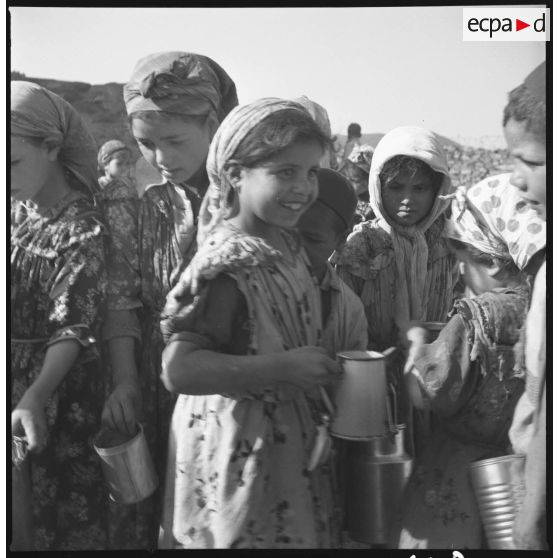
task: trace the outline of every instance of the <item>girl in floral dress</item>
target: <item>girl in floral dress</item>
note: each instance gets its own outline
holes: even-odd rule
[[[31,482],[34,537],[28,544],[34,550],[65,550],[102,549],[106,547],[106,498],[99,460],[92,447],[92,438],[99,428],[104,386],[98,358],[97,344],[106,286],[102,217],[92,201],[97,189],[95,144],[76,111],[60,97],[33,83],[13,80],[11,87],[11,197],[24,209],[12,225],[11,246],[11,365],[12,435],[26,438]],[[12,494],[13,499],[21,498],[22,494]]]
[[[457,302],[450,320],[432,344],[422,344],[415,331],[410,331],[414,340],[406,369],[411,387],[415,381],[414,402],[419,408],[432,408],[434,426],[431,437],[416,465],[403,498],[402,516],[395,533],[394,546],[401,548],[487,548],[469,473],[471,461],[510,454],[508,433],[515,406],[524,389],[524,372],[516,361],[514,349],[526,314],[528,295],[526,276],[519,270],[528,266],[529,258],[545,241],[544,223],[533,210],[526,207],[514,187],[496,177],[485,181],[467,191],[459,189],[452,206],[452,219],[448,223],[446,234],[460,261],[460,269],[472,295]]]
[[[323,454],[316,469],[310,463],[323,410],[320,387],[338,377],[340,366],[320,347],[321,312],[319,290],[294,227],[304,210],[317,198],[317,169],[329,140],[299,103],[277,99],[264,99],[233,110],[223,122],[211,144],[207,166],[211,182],[204,205],[204,226],[199,230],[200,248],[175,288],[169,293],[161,325],[167,345],[163,354],[163,380],[168,389],[179,394],[171,423],[161,546],[165,548],[325,548],[334,545],[330,463]],[[200,278],[195,297],[190,288],[192,275]]]
[[[138,62],[129,81],[124,87],[124,98],[132,132],[145,159],[163,175],[164,183],[148,185],[137,207],[132,200],[114,207],[114,216],[109,221],[112,237],[120,240],[120,263],[112,268],[109,280],[108,315],[103,334],[109,346],[113,388],[103,411],[103,422],[127,435],[135,433],[138,421],[142,423],[159,476],[163,478],[169,422],[174,399],[160,382],[160,366],[163,344],[159,327],[159,317],[167,294],[196,251],[196,230],[201,201],[209,182],[204,168],[210,141],[221,120],[237,104],[236,87],[227,74],[214,60],[197,54],[181,52],[167,52],[147,56]],[[135,506],[111,506],[112,548],[155,548],[158,533],[160,492]]]

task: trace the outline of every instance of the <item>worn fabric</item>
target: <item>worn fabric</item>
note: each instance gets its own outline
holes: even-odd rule
[[[110,140],[104,143],[99,150],[97,157],[97,159],[99,170],[104,171],[105,166],[113,159],[116,153],[123,151],[127,151],[131,155],[130,149],[128,147],[125,143],[119,140],[113,139],[115,140]]]
[[[511,173],[507,173],[486,178],[468,189],[458,188],[453,199],[451,218],[447,221],[445,235],[449,237],[471,245],[483,252],[495,257],[512,260],[519,269],[524,269],[533,255],[546,246],[546,222],[521,198],[519,190],[510,183]]]
[[[92,196],[99,191],[96,166],[97,150],[96,143],[79,114],[69,103],[54,93],[32,82],[20,81],[11,81],[11,95],[10,134],[45,139],[51,141],[60,147],[58,158],[59,163],[72,174],[75,179],[71,184]]]
[[[11,231],[11,308],[10,319],[11,347],[11,408],[15,408],[26,390],[37,379],[42,367],[47,347],[65,340],[75,340],[82,346],[77,359],[45,407],[49,434],[46,447],[40,454],[29,454],[33,500],[36,550],[101,550],[106,548],[106,490],[99,460],[92,446],[92,439],[99,429],[101,412],[104,399],[104,385],[97,346],[100,334],[101,312],[104,304],[106,283],[102,217],[82,193],[72,191],[51,208],[36,210],[28,207],[25,216]]]
[[[234,207],[227,202],[232,187],[225,175],[225,166],[249,132],[267,116],[275,112],[287,109],[308,112],[300,104],[294,101],[272,98],[262,98],[250,104],[238,106],[229,113],[217,131],[210,145],[207,163],[207,171],[210,183],[204,198],[199,218],[198,235],[198,241],[200,245],[208,234],[226,218],[230,215]]]
[[[354,164],[369,175],[370,172],[374,150],[373,147],[367,144],[358,144],[360,145],[355,145],[352,151],[347,158],[347,160]]]
[[[174,410],[170,434],[161,547],[168,548],[325,548],[332,546],[333,526],[332,473],[329,462],[310,472],[306,468],[315,435],[315,400],[292,384],[276,384],[267,388],[203,396],[180,395]],[[284,233],[291,252],[290,258],[269,247],[262,238],[252,237],[225,223],[213,231],[196,255],[196,259],[209,258],[211,265],[199,265],[205,270],[203,291],[196,297],[190,296],[187,281],[180,281],[169,295],[163,315],[162,329],[168,342],[188,341],[206,349],[235,353],[225,340],[231,339],[234,322],[223,323],[223,316],[234,316],[236,312],[222,311],[226,302],[235,303],[235,297],[217,292],[213,286],[218,274],[225,274],[232,278],[248,309],[249,345],[246,354],[267,354],[320,343],[321,323],[319,291],[312,278],[310,265],[299,246],[296,236]]]
[[[519,549],[538,550],[548,548],[548,542],[546,526],[546,446],[547,442],[546,423],[546,308],[547,304],[546,285],[546,260],[541,266],[535,279],[532,298],[525,326],[525,353],[524,357],[526,376],[526,389],[516,408],[509,434],[514,452],[526,455],[525,479],[526,491],[525,500],[519,510],[514,526],[514,540]]]
[[[125,84],[123,93],[128,115],[141,111],[161,111],[186,115],[204,115],[215,113],[219,123],[238,102],[236,87],[233,81],[223,68],[209,57],[193,53],[183,52],[165,52],[151,54],[139,60],[134,69],[130,80]]]
[[[507,434],[516,404],[524,389],[524,380],[514,372],[515,358],[513,348],[524,320],[527,295],[526,288],[494,290],[470,299],[463,299],[456,304],[453,316],[443,329],[435,342],[421,346],[412,361],[424,397],[433,413],[435,426],[427,445],[419,457],[402,500],[403,504],[394,528],[392,545],[399,548],[486,548],[478,509],[469,475],[469,466],[473,461],[507,454],[509,443]]]

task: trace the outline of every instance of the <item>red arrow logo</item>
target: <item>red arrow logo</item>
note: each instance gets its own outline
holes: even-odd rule
[[[516,31],[519,31],[526,28],[530,26],[530,24],[526,23],[525,22],[521,20],[516,18]]]

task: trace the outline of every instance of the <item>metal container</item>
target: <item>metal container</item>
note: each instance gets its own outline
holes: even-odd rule
[[[389,532],[407,482],[412,471],[413,459],[406,453],[404,446],[405,424],[397,424],[393,435],[378,437],[366,442],[348,442],[344,473],[346,490],[345,497],[345,526],[351,538],[359,542],[375,545],[384,545],[388,543]]]
[[[336,390],[335,396],[336,412],[330,431],[333,436],[349,440],[362,441],[369,440],[376,436],[382,436],[388,434],[393,428],[390,418],[384,355],[373,351],[347,351],[336,354],[343,366],[343,376]]]
[[[35,550],[34,544],[35,540],[33,513],[33,501],[31,481],[31,469],[27,451],[27,443],[24,437],[12,436],[12,473],[11,478],[12,484],[11,505],[12,537],[10,545],[10,551],[31,551]]]
[[[512,533],[515,516],[518,508],[523,500],[525,491],[524,478],[525,455],[507,455],[505,456],[473,462],[470,466],[471,477],[487,541],[490,549],[514,550],[514,546]]]
[[[136,503],[149,497],[156,489],[158,485],[158,480],[153,462],[151,458],[142,427],[140,424],[137,434],[132,438],[115,446],[113,440],[115,432],[108,429],[101,431],[97,436],[94,443],[94,448],[101,458],[103,473],[108,484],[111,499],[118,503],[127,504]]]

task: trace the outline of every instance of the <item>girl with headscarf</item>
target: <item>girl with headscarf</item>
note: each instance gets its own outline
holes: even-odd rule
[[[199,250],[173,290],[168,295],[161,326],[167,345],[163,354],[163,380],[168,389],[179,394],[171,423],[161,546],[165,548],[322,548],[333,546],[332,473],[323,441],[326,429],[322,387],[340,374],[339,365],[320,347],[321,314],[319,289],[294,227],[301,215],[317,198],[317,169],[329,140],[299,103],[270,98],[234,109],[223,122],[211,144],[207,164],[211,183],[204,201],[203,226],[198,232]],[[199,281],[196,297],[191,291],[192,266]]]
[[[517,402],[524,390],[524,372],[515,347],[525,318],[528,296],[526,276],[522,271],[529,263],[529,254],[534,254],[542,239],[543,222],[532,209],[527,208],[514,188],[507,182],[490,178],[467,191],[459,188],[452,204],[452,218],[447,222],[446,235],[459,260],[464,280],[472,295],[455,303],[451,318],[433,343],[422,344],[423,332],[418,328],[408,331],[413,341],[405,371],[413,402],[420,410],[431,408],[434,425],[430,439],[418,459],[402,500],[401,515],[394,530],[393,545],[400,548],[487,548],[476,500],[469,474],[469,465],[474,461],[509,454],[509,429]],[[533,234],[510,238],[508,232],[515,233],[514,223],[523,222]]]
[[[95,143],[78,114],[66,101],[36,84],[23,81],[11,81],[11,195],[20,210],[11,232],[11,352],[12,449],[16,455],[14,476],[18,476],[18,466],[29,470],[32,502],[26,502],[22,493],[13,493],[12,509],[27,505],[32,507],[33,532],[20,550],[68,550],[101,549],[106,547],[106,501],[100,463],[92,448],[91,439],[99,428],[104,386],[99,364],[97,345],[100,332],[100,314],[104,304],[106,283],[103,238],[105,233],[101,215],[92,200],[97,192]],[[14,545],[18,539],[18,530],[23,526],[14,519]]]
[[[105,423],[125,435],[134,434],[138,420],[142,422],[159,475],[163,476],[169,423],[173,400],[160,381],[160,366],[163,344],[159,328],[159,316],[167,294],[196,251],[196,232],[200,204],[209,182],[204,168],[210,141],[221,120],[237,103],[235,84],[223,69],[211,59],[197,54],[181,52],[167,52],[149,55],[138,62],[129,81],[124,85],[124,98],[132,132],[145,159],[162,174],[164,182],[146,187],[135,216],[130,206],[127,216],[132,224],[126,237],[133,238],[137,246],[130,246],[129,265],[109,286],[117,298],[104,335],[109,341],[113,374],[113,390],[106,403],[103,418]],[[118,548],[154,548],[156,544],[159,514],[158,493],[128,510],[121,506],[111,522],[113,545]]]
[[[454,289],[459,277],[455,258],[451,253],[442,234],[445,222],[444,211],[450,206],[448,196],[452,190],[444,149],[434,133],[419,127],[405,126],[393,130],[383,137],[373,154],[369,179],[370,205],[376,217],[357,225],[348,239],[343,251],[333,257],[341,276],[362,299],[367,316],[369,348],[380,352],[392,346],[398,346],[400,350],[393,355],[387,372],[401,397],[405,395],[399,389],[407,342],[406,332],[412,321],[445,321],[452,305]],[[400,401],[398,407],[401,422],[407,422],[405,401]]]

